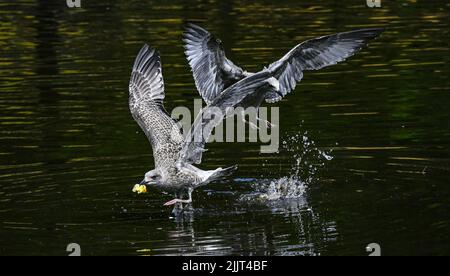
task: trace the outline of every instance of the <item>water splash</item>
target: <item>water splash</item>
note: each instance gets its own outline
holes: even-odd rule
[[[251,200],[272,201],[289,199],[302,198],[307,190],[308,186],[312,184],[317,178],[317,174],[327,161],[332,160],[331,152],[327,152],[316,147],[315,142],[308,137],[308,131],[302,132],[300,131],[293,135],[286,135],[282,142],[280,150],[289,153],[290,159],[287,163],[292,164],[289,172],[289,176],[285,176],[277,179],[270,179],[260,180],[252,184],[252,187],[255,192],[249,195],[245,195],[240,198],[243,200]]]
[[[283,199],[288,199],[297,198],[301,197],[304,193],[306,189],[306,187],[303,182],[300,181],[291,176],[292,177],[285,177],[275,180],[270,181],[267,186],[262,188],[258,197],[261,200],[266,200],[271,201]]]
[[[306,185],[311,184],[316,178],[317,172],[324,166],[326,162],[332,160],[331,152],[327,152],[317,148],[314,141],[307,136],[309,132],[305,131],[306,132],[299,132],[293,135],[288,135],[282,142],[282,150],[288,152],[291,157],[290,163],[292,164],[291,175],[290,177],[301,182]]]

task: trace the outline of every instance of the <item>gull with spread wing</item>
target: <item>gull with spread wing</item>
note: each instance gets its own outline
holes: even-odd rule
[[[129,87],[129,106],[132,116],[145,133],[152,146],[155,168],[145,174],[141,184],[147,187],[155,187],[175,195],[175,198],[164,205],[169,205],[192,202],[192,191],[196,188],[231,175],[238,167],[234,166],[225,169],[219,168],[215,170],[202,170],[192,165],[194,161],[201,160],[204,146],[212,128],[202,129],[194,126],[206,126],[207,122],[203,122],[203,117],[199,114],[188,137],[193,137],[201,132],[200,140],[184,138],[180,130],[180,126],[171,118],[164,108],[163,101],[165,97],[164,85],[160,57],[154,49],[146,45],[140,50],[133,67]],[[277,82],[267,70],[263,70],[228,87],[216,101],[212,101],[208,106],[203,109],[203,113],[209,113],[216,110],[226,110],[238,106],[243,99],[249,95],[256,97],[262,97],[266,91],[278,88]],[[221,113],[214,112],[215,120],[219,121],[226,116],[226,112]],[[187,200],[182,198],[188,196]]]
[[[297,45],[279,60],[271,64],[262,70],[268,70],[273,77],[279,81],[279,90],[271,89],[265,93],[264,100],[269,103],[274,103],[279,101],[285,96],[296,88],[297,84],[302,80],[304,71],[317,70],[341,62],[354,55],[370,41],[380,35],[383,29],[379,28],[362,29],[325,36],[308,40]],[[226,89],[237,82],[253,75],[236,65],[226,57],[221,40],[215,37],[204,29],[189,22],[183,35],[186,56],[193,73],[195,83],[199,93],[207,104],[211,103]],[[263,101],[254,101],[249,97],[240,105],[251,106],[258,108]],[[271,127],[270,123],[266,121],[267,126]]]

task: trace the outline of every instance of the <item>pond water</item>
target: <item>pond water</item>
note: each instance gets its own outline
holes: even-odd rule
[[[384,255],[450,255],[450,145],[449,24],[450,4],[435,0],[383,1],[380,9],[367,8],[365,0],[337,1],[248,1],[169,1],[123,1],[119,4],[114,1],[82,1],[82,8],[68,9],[64,1],[23,1],[0,4],[0,255],[67,255],[66,244],[79,243],[83,255],[365,255],[368,243],[379,243]],[[198,95],[182,49],[181,37],[183,23],[189,20],[198,23],[222,39],[229,58],[249,71],[255,71],[279,58],[298,43],[313,37],[365,27],[386,27],[384,34],[347,62],[315,72],[308,72],[296,90],[279,103],[281,144],[280,153],[260,154],[258,143],[210,143],[201,168],[208,169],[239,164],[239,170],[230,180],[211,184],[194,192],[192,208],[173,218],[170,209],[161,205],[172,197],[155,191],[142,195],[132,194],[131,189],[153,165],[151,148],[145,136],[133,120],[128,109],[128,83],[132,64],[139,49],[146,42],[160,50],[166,87],[165,106],[169,111],[178,106],[193,107],[193,101]]]

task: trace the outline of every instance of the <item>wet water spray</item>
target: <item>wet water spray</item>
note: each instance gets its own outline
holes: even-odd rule
[[[254,199],[268,201],[299,198],[303,197],[308,187],[314,183],[317,179],[319,170],[325,166],[326,162],[332,160],[331,152],[319,149],[313,140],[308,137],[308,131],[300,131],[294,134],[286,134],[282,140],[280,151],[288,152],[289,158],[286,163],[290,166],[286,176],[276,179],[269,179],[259,180],[251,185],[255,192],[251,195],[245,195],[241,198],[245,200]],[[284,163],[280,168],[287,167]]]

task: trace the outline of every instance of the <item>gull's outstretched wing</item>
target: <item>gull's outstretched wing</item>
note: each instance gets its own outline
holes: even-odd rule
[[[330,35],[317,38],[306,41],[296,46],[281,59],[271,64],[268,69],[272,72],[274,76],[280,83],[280,91],[284,96],[294,90],[297,84],[303,77],[303,71],[320,69],[324,67],[336,64],[350,57],[356,53],[372,39],[376,38],[384,29],[376,28],[371,29],[364,29]],[[281,100],[282,97],[274,93],[270,93],[266,99],[267,102],[275,102]]]
[[[226,57],[222,46],[222,42],[214,37],[209,32],[198,26],[193,24],[187,24],[186,29],[183,35],[183,40],[185,43],[185,53],[190,66],[192,70],[196,86],[200,94],[206,103],[209,104],[223,91],[228,87],[245,77],[242,69],[234,64]]]
[[[185,138],[185,142],[181,151],[181,160],[188,163],[201,164],[202,153],[205,151],[205,145],[208,141],[213,129],[221,123],[226,116],[230,115],[231,109],[238,107],[244,98],[254,93],[262,93],[259,97],[263,97],[269,86],[277,86],[276,81],[272,76],[268,70],[263,70],[236,83],[224,91],[213,101],[200,112],[194,122]]]
[[[163,100],[165,96],[164,89],[164,83],[162,74],[160,57],[158,53],[146,44],[140,51],[135,61],[133,68],[129,85],[129,107],[133,117],[145,133],[152,145],[155,162],[155,167],[159,167],[166,168],[174,163],[178,158],[178,154],[182,144],[183,139],[178,126],[172,118],[166,112],[163,105]]]

